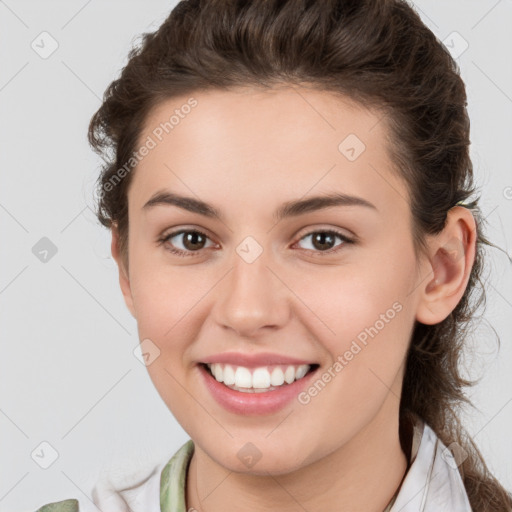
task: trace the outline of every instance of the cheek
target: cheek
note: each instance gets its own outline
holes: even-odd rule
[[[310,316],[316,317],[316,322],[310,324],[322,340],[333,340],[327,344],[333,347],[337,346],[340,340],[347,340],[355,337],[367,327],[379,321],[382,314],[391,319],[395,316],[397,305],[393,310],[393,306],[397,301],[401,303],[404,296],[403,287],[395,277],[389,273],[382,274],[371,268],[355,265],[345,267],[333,268],[330,272],[320,269],[316,272],[310,272],[307,279],[299,277],[295,280],[294,291],[310,311]]]
[[[131,289],[139,330],[147,337],[153,336],[162,341],[175,338],[179,331],[180,338],[189,324],[189,318],[193,317],[202,298],[211,291],[215,283],[216,275],[212,275],[211,269],[197,265],[172,265],[154,261],[144,256],[141,250],[139,254],[134,250],[131,277]]]
[[[374,416],[388,397],[400,396],[401,381],[398,377],[406,356],[412,324],[414,320],[413,308],[409,308],[402,300],[396,300],[397,293],[373,293],[359,284],[351,288],[347,285],[346,294],[337,290],[336,300],[329,301],[323,298],[325,305],[322,313],[326,315],[326,323],[333,329],[334,334],[321,327],[315,329],[315,335],[329,354],[329,362],[318,378],[325,382],[325,387],[320,383],[316,387],[320,392],[313,389],[310,396],[316,410],[326,417],[325,422],[318,422],[326,427],[321,436],[328,438],[331,434],[332,424],[345,425],[347,429],[356,431]]]
[[[397,256],[391,249],[384,261],[360,262],[337,268],[328,273],[323,270],[308,276],[307,280],[297,281],[298,285],[295,290],[315,315],[305,314],[303,318],[312,318],[308,323],[309,328],[328,353],[332,363],[340,359],[343,366],[344,379],[351,382],[350,387],[357,384],[361,393],[372,393],[372,386],[379,386],[386,392],[384,384],[391,385],[405,357],[414,321],[413,295],[409,294],[414,277],[414,261],[403,252]]]

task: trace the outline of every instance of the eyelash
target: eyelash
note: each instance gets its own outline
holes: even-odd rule
[[[314,254],[322,257],[325,255],[332,255],[338,253],[346,244],[356,244],[355,240],[349,238],[345,235],[335,230],[330,229],[328,230],[317,230],[307,233],[297,241],[301,241],[305,238],[314,234],[321,233],[334,235],[340,238],[344,243],[340,244],[336,248],[325,251],[313,251]],[[162,245],[175,236],[186,233],[197,233],[209,239],[209,237],[204,233],[195,229],[184,229],[172,232],[159,239],[158,240],[159,245]],[[195,251],[185,251],[171,247],[165,247],[166,250],[180,257],[193,257],[202,251],[202,249]],[[308,248],[303,250],[310,251]]]

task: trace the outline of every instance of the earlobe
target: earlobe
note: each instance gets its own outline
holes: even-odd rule
[[[129,274],[125,266],[119,247],[119,235],[117,227],[114,223],[111,230],[112,235],[111,248],[112,255],[118,266],[120,286],[126,305],[134,318],[135,318],[135,311],[134,309],[130,283]]]
[[[476,224],[472,213],[466,208],[457,206],[449,210],[445,227],[441,233],[433,238],[430,245],[432,249],[427,277],[423,276],[423,280],[420,286],[420,299],[415,319],[422,323],[431,325],[439,323],[445,319],[455,308],[464,294],[475,258],[476,246]]]

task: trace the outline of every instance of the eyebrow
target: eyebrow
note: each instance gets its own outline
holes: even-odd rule
[[[276,210],[273,216],[274,221],[277,222],[285,218],[297,216],[307,213],[331,207],[340,206],[361,206],[378,211],[375,205],[368,201],[360,197],[339,193],[327,194],[329,195],[316,196],[305,199],[290,201],[283,204]],[[212,205],[192,197],[183,196],[164,190],[156,192],[144,205],[143,209],[148,210],[153,207],[161,205],[169,205],[178,207],[193,213],[199,214],[209,218],[217,219],[222,221],[223,217],[222,213]]]

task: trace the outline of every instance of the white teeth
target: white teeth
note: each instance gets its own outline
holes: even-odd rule
[[[271,382],[272,386],[279,386],[283,384],[284,382],[284,374],[281,368],[276,368],[272,371],[271,378]]]
[[[223,382],[227,385],[231,385],[235,384],[235,372],[232,367],[233,366],[227,365],[224,367]]]
[[[217,381],[222,382],[223,382],[223,370],[221,365],[217,365],[214,367],[214,371],[213,374]]]
[[[294,370],[293,366],[288,366],[284,374],[284,380],[289,384],[290,384],[294,381],[295,377],[295,368]]]
[[[303,378],[308,372],[311,366],[306,364],[294,366],[293,365],[283,366],[259,367],[252,370],[248,368],[240,366],[234,367],[232,365],[219,363],[213,363],[207,365],[213,375],[217,381],[222,382],[227,386],[233,388],[245,388],[239,390],[267,390],[274,389],[285,384],[290,384],[299,379]]]
[[[271,380],[269,372],[266,368],[257,368],[254,372],[252,376],[252,388],[266,388],[270,387],[270,382]]]
[[[252,378],[250,370],[246,368],[242,367],[237,367],[235,374],[235,385],[238,387],[244,387],[248,388],[252,387]],[[216,365],[219,366],[221,365]]]
[[[296,380],[300,379],[305,376],[308,370],[309,369],[307,365],[301,365],[297,370],[295,376],[295,378]]]

